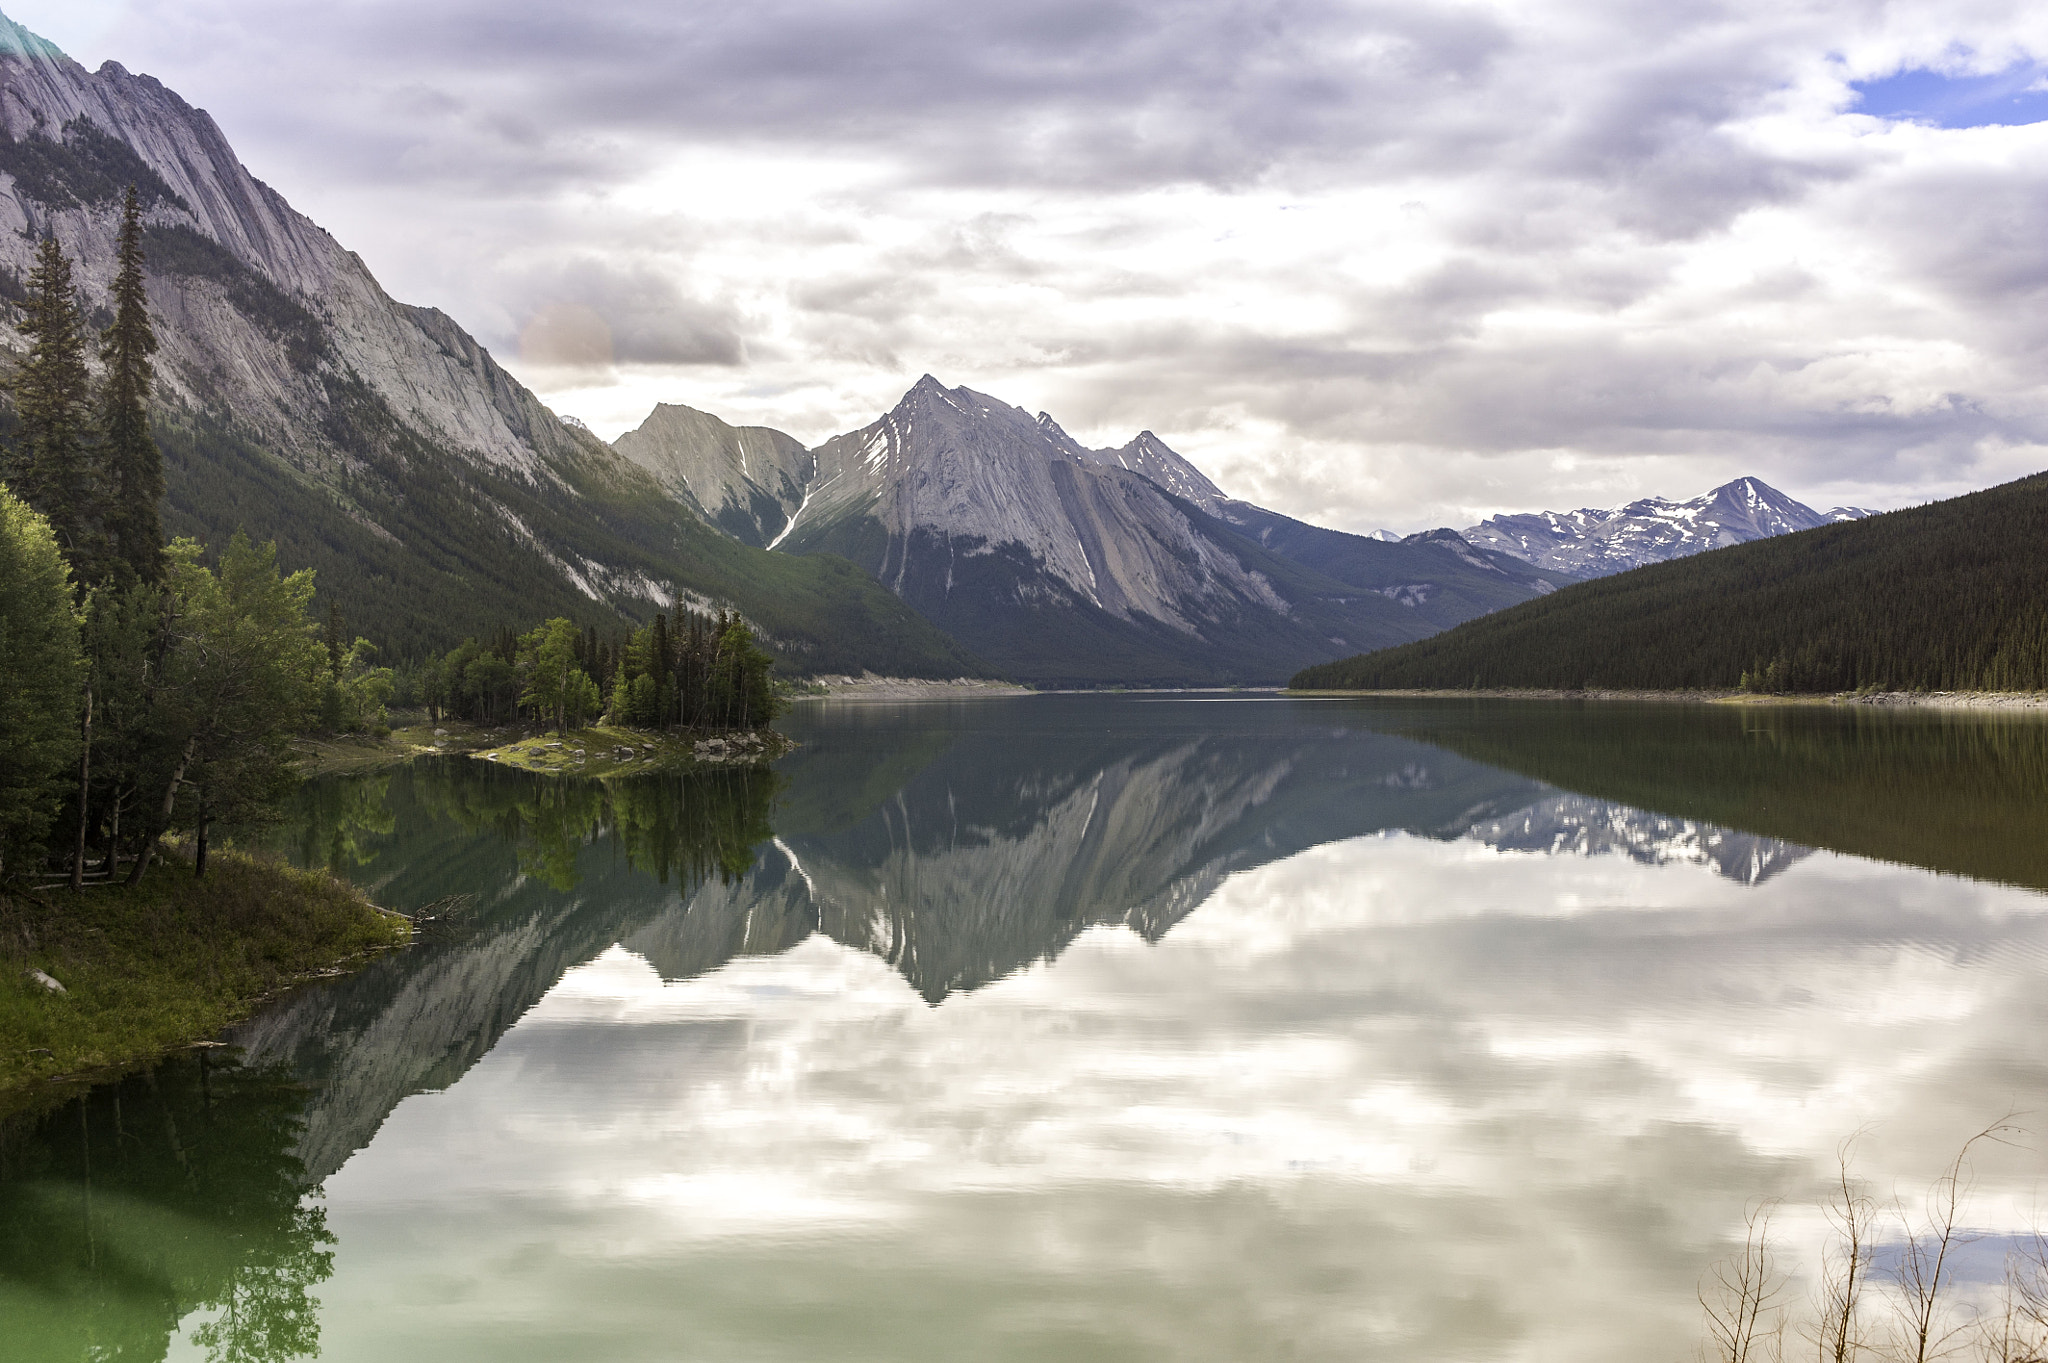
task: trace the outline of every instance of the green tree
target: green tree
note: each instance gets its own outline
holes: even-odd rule
[[[582,706],[588,679],[575,660],[581,633],[569,619],[557,617],[520,638],[518,664],[526,678],[520,701],[534,707],[551,720],[558,735],[565,730],[569,709]]]
[[[708,705],[710,722],[728,728],[759,728],[772,722],[777,708],[771,685],[772,658],[758,646],[750,630],[736,614],[728,618],[718,636],[709,689]]]
[[[204,874],[207,828],[216,818],[248,823],[271,813],[296,779],[289,743],[313,716],[326,659],[306,610],[314,589],[311,570],[279,576],[275,543],[258,547],[239,531],[222,554],[217,576],[200,562],[201,546],[187,538],[176,541],[167,553],[173,603],[156,726],[162,737],[161,785],[131,877],[139,881],[162,834],[179,818],[196,832],[196,873]]]
[[[112,291],[114,322],[101,333],[100,356],[106,367],[100,394],[99,419],[106,498],[104,515],[110,565],[116,573],[148,583],[163,578],[162,536],[158,508],[164,493],[161,455],[150,427],[147,405],[155,382],[152,359],[159,346],[148,315],[140,202],[135,186],[128,189],[118,244],[118,269]]]
[[[60,550],[73,568],[74,585],[80,589],[100,581],[106,565],[103,535],[97,512],[102,493],[85,445],[90,423],[90,384],[72,266],[54,237],[44,237],[27,285],[28,296],[20,331],[30,342],[29,351],[10,383],[21,428],[10,477],[19,496],[47,518]]]
[[[61,796],[63,775],[77,752],[79,644],[67,569],[48,521],[0,484],[0,873],[19,865],[39,851]]]

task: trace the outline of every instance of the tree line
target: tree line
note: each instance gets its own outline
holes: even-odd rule
[[[1305,669],[1291,683],[1300,689],[1503,688],[1751,689],[1777,692],[2048,689],[2048,558],[2036,549],[2048,536],[2048,474],[1917,508],[1713,551],[1571,586],[1415,643]]]
[[[600,717],[618,725],[647,730],[755,729],[769,724],[779,709],[772,685],[773,661],[738,614],[679,610],[673,620],[664,612],[637,630],[606,633],[559,616],[521,635],[507,629],[488,642],[471,639],[416,669],[399,672],[400,704],[416,699],[436,722],[452,716],[487,725],[529,720],[564,732]]]

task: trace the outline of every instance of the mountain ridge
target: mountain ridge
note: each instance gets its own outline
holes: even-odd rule
[[[1359,643],[1413,638],[1576,579],[1470,546],[1447,529],[1393,544],[1315,527],[1231,498],[1149,429],[1119,447],[1089,448],[1042,410],[1035,417],[992,396],[922,375],[881,418],[798,455],[791,437],[754,427],[784,455],[764,477],[740,466],[738,429],[691,409],[663,405],[614,444],[632,459],[726,510],[714,523],[786,553],[840,553],[1010,675],[1043,684],[1278,682],[1289,658],[1332,657]]]
[[[1510,514],[1491,517],[1460,533],[1474,545],[1517,556],[1540,567],[1592,578],[1704,551],[1877,515],[1864,508],[1838,507],[1820,513],[1752,476],[1743,476],[1682,503],[1655,497],[1639,498],[1618,508]]]

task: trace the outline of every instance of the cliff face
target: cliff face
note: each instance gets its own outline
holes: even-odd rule
[[[17,300],[39,239],[53,234],[76,263],[86,312],[104,321],[123,194],[132,183],[144,202],[148,284],[160,342],[157,426],[166,457],[166,529],[217,540],[239,529],[276,541],[290,567],[310,566],[356,628],[407,651],[447,647],[463,638],[561,613],[592,621],[645,616],[676,601],[741,610],[798,667],[949,677],[981,669],[950,640],[876,586],[829,564],[775,560],[713,529],[655,478],[582,428],[559,419],[446,314],[390,299],[361,260],[241,165],[215,122],[157,81],[110,62],[90,73],[45,41],[0,17],[0,348],[20,352]]]
[[[166,396],[195,406],[224,405],[253,434],[303,468],[353,464],[319,421],[333,379],[354,377],[395,416],[450,453],[528,478],[545,480],[553,463],[604,458],[601,442],[560,422],[443,313],[400,305],[385,294],[362,261],[243,167],[213,119],[158,82],[109,62],[93,74],[11,21],[0,17],[0,130],[10,140],[0,164],[8,173],[0,203],[0,267],[24,277],[39,238],[53,233],[77,261],[88,305],[103,303],[114,271],[114,234],[126,185],[140,179],[153,243],[152,297],[163,322],[160,370]],[[295,355],[279,343],[280,330],[307,329],[315,353]]]

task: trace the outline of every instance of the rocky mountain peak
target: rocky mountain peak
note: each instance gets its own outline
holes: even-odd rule
[[[1618,508],[1496,516],[1463,532],[1471,544],[1515,555],[1538,566],[1588,576],[1600,576],[1675,557],[1817,527],[1837,520],[1861,518],[1853,508],[1839,508],[1824,515],[1751,475],[1733,480],[1688,501],[1676,502],[1657,497],[1640,498]]]
[[[1149,429],[1141,432],[1123,447],[1086,452],[1093,462],[1118,466],[1139,474],[1212,515],[1218,514],[1226,498],[1216,485]]]

